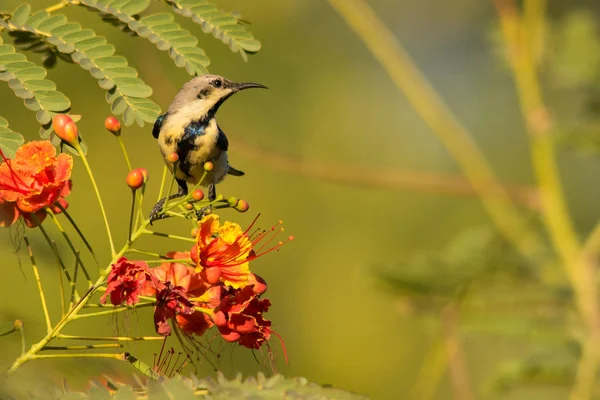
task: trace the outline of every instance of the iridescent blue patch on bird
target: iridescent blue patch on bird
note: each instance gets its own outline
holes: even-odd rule
[[[191,166],[188,159],[188,155],[199,147],[196,143],[197,138],[205,134],[206,127],[206,123],[202,121],[193,121],[185,127],[183,135],[178,143],[177,149],[177,153],[179,157],[180,163],[179,167],[185,174],[189,176],[190,168]]]
[[[189,138],[193,138],[204,135],[207,123],[204,121],[193,121],[185,127],[184,131],[184,135],[181,140],[189,140]]]

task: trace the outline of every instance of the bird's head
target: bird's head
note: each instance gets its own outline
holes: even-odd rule
[[[237,83],[217,75],[203,75],[192,79],[183,85],[177,94],[169,109],[169,113],[182,112],[189,113],[197,118],[205,117],[212,118],[222,103],[234,94],[240,91],[251,88],[266,88],[266,86],[256,83]]]

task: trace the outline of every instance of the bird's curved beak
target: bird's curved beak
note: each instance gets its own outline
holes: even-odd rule
[[[252,88],[259,88],[268,89],[267,87],[261,84],[248,82],[246,83],[238,83],[234,85],[235,90],[238,91],[239,91]]]

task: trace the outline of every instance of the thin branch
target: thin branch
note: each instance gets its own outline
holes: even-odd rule
[[[168,170],[166,164],[163,169],[162,180],[161,178],[161,183],[158,196],[158,200],[162,199],[162,195],[163,193],[167,175]]]
[[[39,351],[43,351],[64,350],[70,351],[68,350],[84,350],[89,349],[112,348],[121,348],[124,346],[120,343],[108,343],[106,344],[82,345],[60,346],[46,346]]]
[[[58,271],[59,283],[60,306],[61,310],[61,317],[65,315],[66,309],[65,295],[64,284],[64,280],[62,272],[60,268],[56,271]]]
[[[75,266],[74,268],[73,283],[71,290],[69,308],[70,309],[72,308],[76,301],[78,301],[76,294],[76,285],[79,268],[80,260],[79,256],[81,252],[77,251],[76,253]],[[91,282],[88,283],[90,283],[89,287],[91,287]]]
[[[51,13],[55,11],[59,10],[67,6],[71,3],[71,4],[75,4],[78,3],[74,0],[68,1],[70,0],[63,0],[58,3],[54,5],[50,6],[45,9],[46,12]]]
[[[91,181],[96,197],[97,198],[102,216],[107,234],[111,251],[111,255],[114,259],[116,253],[113,239],[110,227],[107,216],[101,196],[95,178],[88,162],[87,157],[78,144],[76,144],[76,148],[78,152]]]
[[[145,307],[154,306],[154,303],[138,303],[131,306],[125,307],[122,306],[118,307],[115,306],[114,309],[109,310],[105,311],[100,311],[84,314],[78,314],[71,317],[72,320],[76,320],[81,319],[101,316],[110,315],[121,312]]]
[[[246,142],[241,138],[236,137],[236,151],[242,156],[267,166],[271,169],[317,179],[322,181],[358,187],[393,190],[406,190],[429,194],[436,194],[453,196],[476,197],[480,195],[472,184],[462,176],[450,174],[433,173],[409,170],[326,163],[314,160],[303,160],[264,149]],[[539,209],[539,194],[535,188],[527,185],[518,185],[503,183],[502,185],[511,200],[533,210]]]
[[[15,328],[19,330],[21,339],[21,355],[23,355],[26,351],[26,345],[24,331],[24,326],[22,321],[18,319],[19,320],[16,320],[14,324]]]
[[[71,286],[75,285],[74,281],[71,277],[61,257],[56,244],[49,236],[48,234],[41,224],[37,220],[38,228],[51,248],[55,256],[58,263],[64,274],[66,278],[69,282]]]
[[[196,240],[192,238],[185,237],[158,232],[149,230],[146,230],[142,233],[146,234],[169,238],[188,242],[196,242]]]
[[[24,235],[24,240],[28,249],[29,255],[31,262],[34,274],[38,287],[45,319],[47,327],[47,332],[52,332],[52,326],[48,310],[46,299],[44,294],[42,285],[39,273],[33,252],[28,238]]]
[[[458,333],[458,329],[459,319],[457,306],[455,303],[451,303],[442,310],[441,319],[449,367],[450,377],[456,400],[471,400],[475,398],[472,391],[472,386],[467,367],[463,348]]]
[[[81,336],[60,334],[56,337],[59,339],[77,340],[96,341],[145,341],[160,340],[164,340],[164,336],[153,336],[131,337],[107,336],[100,337],[94,336]]]
[[[90,244],[83,233],[70,215],[60,202],[57,202],[53,205],[55,205],[60,209],[62,213],[68,220],[76,231],[79,236],[82,240],[92,255],[96,263],[99,265],[99,263],[97,259],[94,251]]]
[[[546,4],[544,0],[527,0],[525,7],[527,14],[523,16],[514,0],[494,0],[496,5],[509,55],[522,109],[531,143],[534,169],[541,189],[542,216],[553,243],[562,260],[567,275],[575,293],[576,305],[583,321],[587,324],[588,334],[583,345],[584,351],[578,365],[574,386],[569,398],[573,400],[590,399],[600,362],[600,310],[598,302],[597,273],[597,260],[589,257],[589,252],[594,253],[595,232],[591,234],[592,243],[582,248],[570,217],[560,179],[556,158],[553,134],[556,130],[555,124],[543,100],[532,48],[534,44],[528,34],[532,29],[527,29],[545,18]]]
[[[478,194],[484,206],[501,233],[528,259],[538,263],[543,250],[542,241],[534,231],[530,228],[504,188],[498,181],[482,153],[467,130],[457,119],[418,69],[409,55],[396,38],[364,0],[329,0],[329,2],[374,55],[396,85],[405,95],[414,108],[446,147]]]
[[[103,358],[114,359],[124,361],[126,360],[124,354],[109,354],[87,353],[83,353],[79,354],[58,354],[38,355],[38,354],[31,356],[31,360],[38,359],[46,359],[67,358]]]
[[[70,249],[77,260],[76,267],[80,266],[85,276],[88,283],[88,287],[92,286],[91,278],[84,265],[80,258],[80,252],[76,250],[69,236],[63,228],[58,219],[51,209],[47,206],[46,210],[49,215],[54,223],[57,227],[65,239]],[[74,281],[76,284],[76,278],[74,275]]]

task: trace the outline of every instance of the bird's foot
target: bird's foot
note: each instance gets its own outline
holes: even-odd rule
[[[167,199],[168,198],[164,197],[157,202],[152,209],[150,215],[149,214],[150,225],[152,225],[153,221],[162,219],[167,217],[167,215],[162,212],[163,207]]]
[[[204,207],[196,211],[197,220],[201,220],[203,218],[207,215],[212,214],[212,205],[210,205],[205,207]]]

